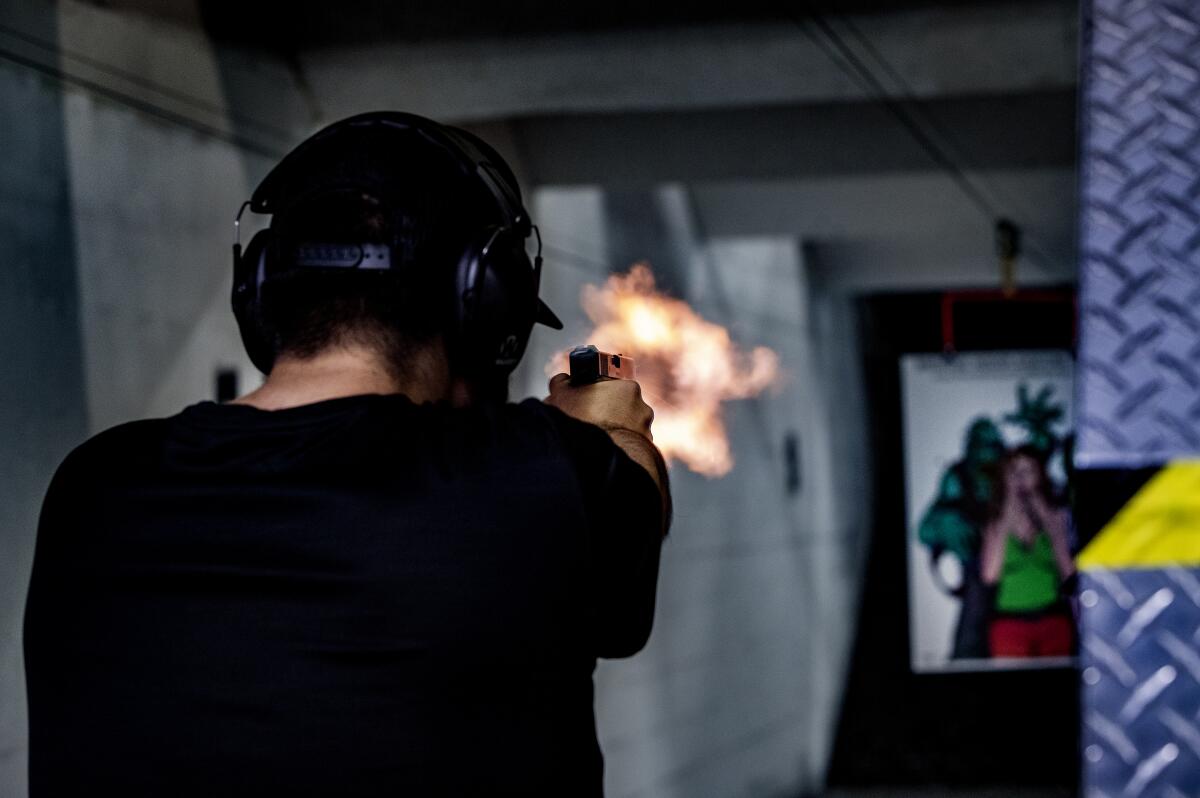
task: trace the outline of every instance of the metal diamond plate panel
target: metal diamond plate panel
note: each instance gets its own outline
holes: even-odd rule
[[[1083,798],[1179,798],[1200,796],[1200,569],[1167,569],[1163,570],[1090,570],[1081,574],[1081,661],[1083,688]]]
[[[1200,3],[1195,0],[1085,0],[1081,119],[1081,315],[1079,423],[1077,461],[1083,467],[1127,467],[1200,452]]]

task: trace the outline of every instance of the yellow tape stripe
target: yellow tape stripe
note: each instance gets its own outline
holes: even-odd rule
[[[1079,569],[1100,568],[1136,568],[1181,565],[1191,566],[1200,565],[1200,460],[1183,460],[1167,465],[1147,483],[1118,513],[1076,558]]]

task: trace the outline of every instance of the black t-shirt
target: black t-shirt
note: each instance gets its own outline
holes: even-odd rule
[[[244,406],[200,403],[169,419],[134,422],[98,435],[67,456],[51,484],[42,512],[26,616],[25,643],[30,715],[30,783],[33,798],[85,795],[159,796],[302,795],[324,796],[525,795],[596,796],[602,794],[602,761],[595,734],[592,683],[595,658],[632,655],[644,645],[651,629],[662,531],[660,498],[652,479],[600,430],[537,402],[465,409],[410,402],[403,396],[363,395],[270,412]]]

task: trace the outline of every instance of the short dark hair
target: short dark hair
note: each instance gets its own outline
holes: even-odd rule
[[[261,319],[264,331],[278,355],[308,358],[327,348],[354,344],[371,346],[385,358],[391,370],[401,373],[412,352],[446,335],[452,312],[454,261],[463,248],[485,209],[471,185],[449,180],[444,187],[423,187],[387,198],[357,188],[318,193],[278,214],[271,223],[277,239],[279,270],[268,278],[262,289]],[[384,271],[290,266],[300,245],[311,244],[393,244],[393,259],[404,259],[404,265]]]

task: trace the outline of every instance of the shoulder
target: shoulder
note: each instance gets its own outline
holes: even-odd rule
[[[615,447],[607,433],[594,425],[572,418],[558,409],[536,399],[528,399],[519,403],[506,405],[502,414],[505,424],[515,427],[529,437],[540,441],[550,448],[572,452],[581,449],[595,449],[608,452]]]
[[[92,436],[69,452],[60,463],[50,481],[43,500],[42,519],[44,525],[48,518],[61,518],[63,513],[73,513],[90,504],[92,498],[103,494],[118,480],[126,479],[152,457],[157,461],[166,420],[155,419],[122,424]],[[148,444],[156,440],[159,444]]]
[[[86,458],[119,453],[132,454],[130,447],[140,448],[148,444],[160,442],[165,436],[170,420],[165,418],[139,420],[123,423],[105,430],[94,435],[79,446],[69,455]]]
[[[645,472],[641,466],[637,466],[613,440],[609,434],[598,426],[573,418],[557,408],[535,399],[530,399],[517,404],[508,406],[508,410],[530,434],[536,436],[549,451],[569,464],[580,479],[588,483],[608,484],[613,478],[613,472],[623,470],[625,466],[633,466],[633,472]]]
[[[588,470],[598,462],[607,463],[615,446],[603,430],[572,418],[535,398],[516,403],[476,405],[458,408],[443,404],[426,404],[397,424],[394,419],[384,422],[391,425],[390,433],[418,443],[416,448],[430,452],[440,460],[465,466],[509,469],[524,468],[549,469],[548,473]]]
[[[168,419],[147,419],[120,424],[96,434],[86,440],[66,455],[56,473],[55,480],[89,473],[98,475],[111,474],[129,466],[152,458],[157,460],[169,421]]]

